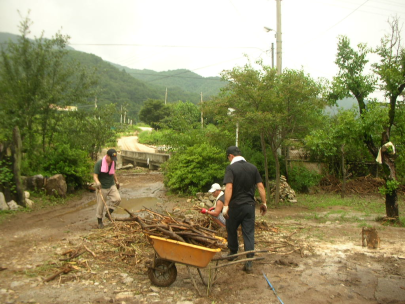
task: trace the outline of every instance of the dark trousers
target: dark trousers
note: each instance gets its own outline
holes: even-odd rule
[[[229,218],[226,221],[226,226],[228,237],[228,247],[231,253],[237,253],[239,248],[238,243],[238,239],[237,230],[240,225],[242,226],[242,231],[244,243],[244,250],[247,251],[254,250],[254,239],[255,217],[255,205],[244,204],[230,207],[228,211]],[[253,257],[254,254],[250,254],[246,257]]]

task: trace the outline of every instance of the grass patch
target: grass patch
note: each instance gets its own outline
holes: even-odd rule
[[[49,262],[49,261],[44,264],[31,269],[28,269],[24,270],[24,275],[25,275],[31,278],[40,276],[44,276],[49,273],[53,271],[54,271],[57,266],[54,262]]]
[[[328,209],[336,207],[342,207],[349,208],[355,211],[363,212],[366,216],[372,214],[385,214],[385,203],[383,198],[379,196],[369,196],[365,197],[357,196],[346,196],[345,198],[341,198],[340,195],[332,194],[310,194],[312,195],[304,194],[299,194],[297,197],[299,207],[300,206],[312,210]]]

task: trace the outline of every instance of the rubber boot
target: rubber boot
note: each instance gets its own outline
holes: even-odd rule
[[[101,218],[97,218],[98,222],[98,228],[100,229],[104,228],[104,226]]]
[[[108,220],[112,221],[111,217],[110,216],[114,211],[114,209],[109,208],[108,212],[106,212],[105,216]]]
[[[237,259],[237,257],[233,257],[231,256],[235,254],[238,252],[231,251],[225,256],[223,257],[228,257],[227,260],[229,261],[233,261]]]
[[[244,271],[249,274],[249,273],[253,273],[252,261],[248,261],[246,262],[245,263],[245,264],[243,268]]]

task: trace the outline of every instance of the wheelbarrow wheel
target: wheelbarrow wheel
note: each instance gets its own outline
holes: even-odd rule
[[[177,269],[174,263],[169,261],[160,259],[156,259],[154,264],[154,268],[149,268],[148,272],[148,276],[150,280],[155,286],[162,287],[167,287],[171,285],[176,279],[177,275]]]

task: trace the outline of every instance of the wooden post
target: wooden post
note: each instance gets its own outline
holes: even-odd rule
[[[26,207],[25,197],[24,192],[22,185],[20,176],[21,164],[21,156],[22,144],[19,129],[17,125],[13,130],[13,142],[12,146],[13,162],[13,169],[14,181],[16,186],[17,204]]]

